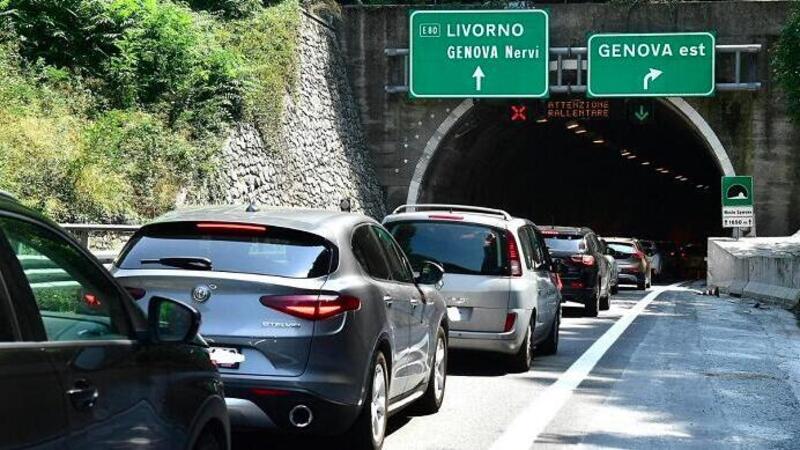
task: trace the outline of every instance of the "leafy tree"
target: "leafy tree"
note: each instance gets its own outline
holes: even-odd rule
[[[777,80],[787,94],[789,113],[794,120],[800,122],[800,4],[795,3],[794,9],[774,49],[773,69]]]
[[[14,29],[19,34],[20,52],[27,60],[35,61],[41,58],[48,64],[58,67],[80,68],[91,74],[98,74],[107,58],[116,53],[115,39],[121,34],[123,26],[114,19],[106,7],[107,2],[100,0],[0,0],[0,7],[6,20],[10,20]]]

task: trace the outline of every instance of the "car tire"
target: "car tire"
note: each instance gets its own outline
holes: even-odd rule
[[[619,286],[617,285],[613,285],[611,289],[611,295],[617,295],[619,292]]]
[[[610,309],[610,295],[607,295],[600,298],[599,306],[599,310],[605,311]]]
[[[584,316],[589,317],[597,317],[598,315],[600,299],[599,287],[587,301],[584,306]]]
[[[650,274],[647,279],[646,286],[648,289],[652,287],[652,281],[653,275],[651,271]]]
[[[443,327],[439,326],[437,332],[437,337],[436,346],[434,350],[433,361],[427,387],[424,394],[415,404],[415,411],[423,415],[432,414],[438,412],[443,402],[446,383],[448,349],[447,342],[447,336]]]
[[[193,450],[225,450],[226,446],[222,437],[212,429],[207,427],[200,435],[195,443]]]
[[[560,321],[561,312],[559,308],[547,338],[541,345],[537,346],[538,353],[545,355],[552,355],[557,353],[559,341]]]
[[[389,380],[387,364],[384,354],[378,351],[373,360],[367,383],[367,395],[361,412],[349,433],[348,439],[349,443],[348,448],[359,450],[376,450],[382,447],[386,431],[388,404]]]
[[[533,325],[529,324],[526,330],[526,333],[522,343],[519,349],[511,358],[509,362],[511,371],[519,373],[523,373],[530,370],[532,363],[532,343]]]

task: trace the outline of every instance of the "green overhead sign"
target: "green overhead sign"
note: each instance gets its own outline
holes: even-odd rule
[[[721,198],[723,221],[723,227],[729,228],[748,227],[752,227],[754,220],[753,179],[751,176],[727,176],[722,178],[721,188]]]
[[[692,32],[688,33],[596,34],[590,36],[588,43],[587,92],[590,97],[652,97],[675,96],[712,96],[715,89],[715,35],[705,32]]]
[[[409,92],[412,97],[455,98],[538,98],[547,96],[549,87],[549,70],[548,66],[549,48],[548,14],[542,10],[427,11],[413,11],[410,16],[409,69]]]

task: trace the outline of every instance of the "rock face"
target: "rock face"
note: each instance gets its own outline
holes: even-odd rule
[[[296,92],[287,95],[281,131],[276,147],[268,145],[254,126],[243,123],[236,126],[224,147],[218,203],[242,203],[253,201],[266,206],[288,206],[331,209],[338,209],[342,199],[349,199],[353,210],[381,219],[384,214],[383,194],[367,150],[360,121],[334,31],[315,18],[303,14],[298,45],[300,70]]]

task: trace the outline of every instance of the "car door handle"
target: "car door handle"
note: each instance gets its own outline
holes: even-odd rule
[[[415,307],[421,304],[421,299],[412,297],[410,300],[410,303]]]
[[[389,307],[393,304],[394,299],[390,294],[386,294],[383,296],[383,300],[388,308]]]
[[[81,411],[89,410],[94,407],[99,397],[99,393],[98,389],[86,380],[82,379],[76,381],[73,388],[68,390],[67,393],[74,408]]]

